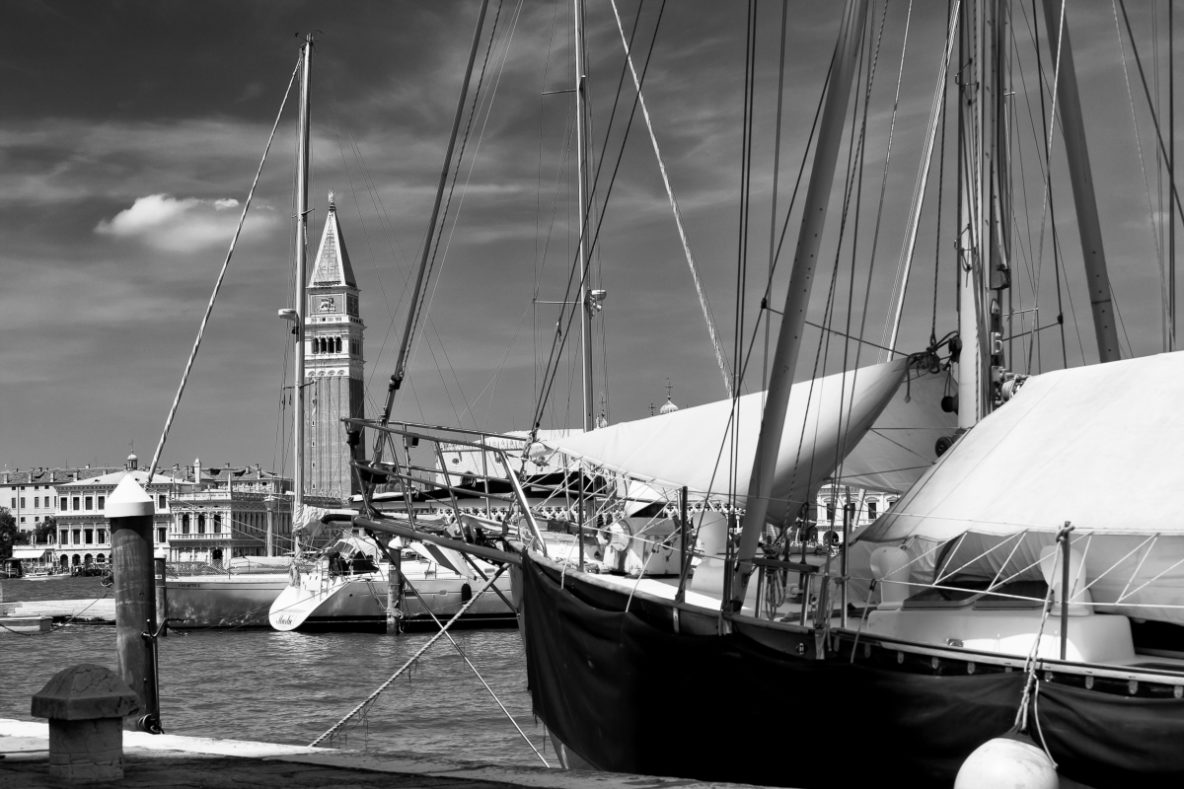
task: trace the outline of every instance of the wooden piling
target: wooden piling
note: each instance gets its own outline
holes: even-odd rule
[[[160,731],[154,643],[157,624],[153,572],[153,536],[154,506],[151,498],[129,472],[108,498],[106,510],[111,535],[113,583],[115,605],[118,664],[121,677],[137,695],[141,712],[140,717],[125,719],[125,728],[154,732]],[[153,635],[146,639],[145,633]]]
[[[162,637],[167,636],[168,632],[167,622],[168,614],[166,576],[166,560],[162,558],[153,558],[154,569],[153,576],[155,588],[155,603],[156,617],[159,622],[159,631],[158,635]]]

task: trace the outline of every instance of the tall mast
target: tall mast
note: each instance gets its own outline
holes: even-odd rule
[[[306,306],[305,289],[308,278],[306,256],[308,196],[311,52],[313,39],[310,33],[306,38],[302,55],[301,96],[298,137],[297,200],[295,230],[295,336],[294,351],[295,365],[293,389],[294,415],[294,443],[295,451],[293,485],[294,489],[294,515],[303,504],[304,477],[305,433],[304,385],[305,369],[305,320]],[[299,536],[293,531],[294,554],[299,556]]]
[[[579,233],[579,263],[580,285],[578,301],[581,314],[581,365],[583,381],[583,428],[586,433],[594,427],[591,358],[591,305],[587,277],[588,258],[586,236],[589,225],[586,214],[588,209],[586,169],[585,139],[586,123],[583,25],[583,0],[573,0],[575,65],[575,117],[577,152],[578,209]]]
[[[962,15],[960,42],[960,57],[965,77],[959,81],[960,102],[959,131],[961,164],[960,168],[958,260],[958,310],[960,349],[958,360],[958,428],[970,428],[984,415],[986,408],[984,362],[985,327],[980,317],[984,295],[982,253],[987,222],[983,220],[985,182],[988,178],[984,152],[986,102],[982,96],[988,75],[985,60],[984,26],[986,22],[985,3],[977,3]]]
[[[867,0],[847,0],[835,53],[835,61],[819,128],[818,145],[803,210],[803,216],[777,342],[772,362],[770,382],[747,498],[735,573],[731,589],[730,608],[737,612],[742,606],[760,535],[765,524],[780,441],[784,427],[789,395],[797,362],[823,228],[837,161],[858,52],[868,5]]]
[[[1112,296],[1102,239],[1079,95],[1067,22],[1064,18],[1062,0],[1045,0],[1044,5],[1047,28],[1056,69],[1057,106],[1063,122],[1063,131],[1070,178],[1074,196],[1085,267],[1100,361],[1105,362],[1121,359],[1112,301]]]

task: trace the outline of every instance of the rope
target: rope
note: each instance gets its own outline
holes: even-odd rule
[[[401,676],[424,654],[441,638],[447,634],[447,629],[463,615],[468,610],[484,591],[489,588],[505,569],[504,565],[487,581],[480,591],[462,605],[440,632],[435,635],[409,659],[389,678],[341,719],[313,741],[309,743],[309,747],[316,747],[327,738],[331,737],[349,721],[367,708],[395,681]]]
[[[282,101],[254,178],[240,214],[239,220],[209,300],[177,391],[167,416],[164,427],[150,465],[147,480],[151,482],[157,469],[161,454],[203,337],[216,298],[219,292],[240,235],[270,148],[275,136],[283,111],[301,65],[299,61],[292,74],[289,84]]]
[[[480,673],[448,630],[448,626],[442,623],[429,606],[425,608],[433,620],[450,641],[466,664],[470,668],[494,701],[521,736],[542,762],[545,767],[551,767],[542,754],[534,745]],[[492,577],[488,579],[485,587],[471,598],[470,602],[475,601],[478,596],[486,591],[504,570],[504,566],[496,571]],[[418,595],[413,584],[409,580],[404,579],[408,587]]]
[[[634,84],[651,143],[656,157],[659,170],[674,217],[686,260],[696,291],[727,393],[730,399],[733,395],[729,372],[721,344],[694,261],[685,230],[680,210],[672,189],[666,167],[660,151],[646,103],[641,89],[641,85],[624,32],[617,6],[616,0],[610,0],[611,5],[629,68]]]

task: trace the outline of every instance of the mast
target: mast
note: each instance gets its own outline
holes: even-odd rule
[[[958,261],[958,312],[959,332],[957,420],[959,429],[971,428],[985,413],[983,348],[985,332],[979,317],[984,293],[980,253],[983,249],[984,223],[981,219],[983,186],[985,171],[983,157],[984,102],[982,93],[987,75],[982,33],[985,21],[984,3],[978,3],[963,14],[960,29],[960,65],[969,78],[959,79],[959,132],[961,164],[960,168]]]
[[[309,146],[311,56],[313,37],[308,33],[303,47],[298,141],[297,198],[295,233],[295,260],[294,381],[293,385],[295,454],[293,483],[294,491],[293,518],[303,505],[304,473],[304,433],[305,321],[306,307],[305,288],[307,277],[306,247],[307,233]],[[293,530],[293,555],[299,557],[299,535]]]
[[[776,346],[772,362],[769,388],[745,508],[745,512],[729,604],[732,611],[739,611],[744,601],[748,580],[753,571],[756,548],[767,517],[770,492],[786,416],[789,395],[799,352],[823,228],[837,161],[860,41],[868,8],[867,0],[847,0],[835,53],[834,65],[819,128],[818,145],[803,210],[803,215]]]
[[[1067,22],[1064,18],[1062,0],[1044,0],[1046,23],[1055,64],[1057,103],[1063,126],[1063,135],[1077,214],[1084,266],[1086,270],[1100,363],[1121,359],[1112,304],[1112,296],[1102,239],[1079,95]]]
[[[578,248],[580,283],[579,297],[581,328],[580,339],[582,374],[583,429],[586,433],[595,427],[593,416],[593,397],[591,359],[591,315],[593,306],[590,300],[587,279],[588,255],[586,233],[589,223],[586,217],[588,209],[585,145],[586,115],[583,26],[583,0],[573,0],[575,65],[575,116],[577,155],[578,208],[579,231]]]

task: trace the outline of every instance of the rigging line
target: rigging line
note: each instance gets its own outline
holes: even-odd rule
[[[553,339],[552,353],[547,366],[550,371],[546,376],[545,393],[541,395],[536,405],[535,424],[539,424],[560,363],[559,356],[577,311],[582,306],[570,298],[578,262],[578,256],[569,269],[569,278],[559,320],[557,324],[557,333]],[[632,105],[632,110],[626,125],[625,135],[620,144],[616,161],[607,186],[603,203],[607,204],[619,173],[625,146],[638,103],[635,96]],[[642,69],[641,82],[644,83],[658,33],[665,3],[659,9],[659,16],[655,24],[646,58]],[[599,164],[588,199],[594,195],[605,157],[608,142],[606,137]],[[589,247],[589,252],[595,248],[606,215],[601,211]],[[581,239],[587,231],[590,210],[589,215],[582,218],[580,234]],[[584,271],[577,286],[581,289],[585,286],[590,269]],[[563,330],[564,315],[566,315],[567,331]]]
[[[762,297],[762,304],[763,310],[767,310],[768,299],[771,295],[772,285],[772,277],[781,258],[781,252],[785,242],[791,218],[808,161],[811,148],[814,144],[826,93],[835,65],[835,53],[832,53],[832,58],[820,92],[811,126],[803,152],[794,186],[777,241],[777,247],[765,292]]]
[[[756,31],[758,9],[755,0],[749,0],[747,7],[745,61],[744,66],[740,177],[740,203],[737,248],[734,348],[735,357],[739,360],[744,334],[744,295],[747,276],[748,229],[751,206],[753,116],[754,112]],[[738,469],[740,449],[739,430],[730,433],[728,492],[734,496],[739,489]],[[732,411],[740,419],[739,382],[738,378],[732,385],[733,398]],[[735,555],[731,539],[726,542],[726,562],[730,563]],[[732,573],[725,573],[724,600],[730,597],[728,578]],[[734,378],[742,372],[738,366],[733,371]]]
[[[947,136],[948,102],[948,91],[943,87],[941,103],[941,138],[938,155],[938,181],[936,189],[936,212],[934,238],[935,243],[934,254],[933,295],[931,310],[930,345],[935,347],[937,342],[936,332],[939,292],[939,284],[942,256],[941,240],[942,236],[942,223],[945,158],[945,152]]]
[[[441,623],[434,611],[429,607],[425,607],[435,623],[447,637],[461,658],[470,669],[486,690],[497,705],[545,767],[552,767],[523,730],[473,663],[459,643],[452,636],[447,625]],[[490,582],[482,591],[491,587],[492,582],[504,571],[506,565],[502,565],[489,580]],[[408,579],[407,586],[418,596],[414,587]],[[497,592],[502,595],[496,587],[492,587]]]
[[[887,11],[886,3],[882,6],[881,21],[873,46],[870,30],[866,47],[861,55],[866,73],[862,113],[856,108],[860,122],[852,124],[843,208],[839,224],[839,242],[836,248],[830,298],[832,310],[837,308],[836,292],[842,257],[841,249],[848,221],[853,223],[850,246],[851,266],[847,279],[846,330],[850,335],[855,291],[855,277],[864,179],[858,176],[863,172],[866,154],[867,125],[872,89],[877,69]],[[847,402],[847,423],[849,426],[854,403],[849,396],[847,376],[843,376],[840,391],[840,402]],[[845,447],[842,408],[835,428],[838,447]],[[842,342],[842,370],[849,370],[850,341]],[[871,269],[870,265],[865,292],[870,298]],[[832,335],[826,334],[825,343],[828,356]],[[862,345],[856,344],[857,369]],[[865,328],[867,310],[865,297],[863,324]],[[875,251],[874,246],[869,256],[874,266]],[[858,374],[857,370],[851,382],[852,391]],[[842,474],[841,459],[836,473]],[[817,431],[814,439],[816,445],[820,435]],[[840,449],[840,459],[845,455]]]
[[[452,155],[464,111],[465,101],[481,38],[481,34],[489,0],[483,0],[474,33],[465,75],[460,93],[430,220],[414,291],[418,293],[421,289],[423,276],[431,249],[431,241],[436,225],[445,186],[451,169]],[[388,392],[379,424],[385,427],[389,422],[395,396],[405,376],[408,339],[415,319],[414,299],[407,317],[403,345],[388,387]],[[374,464],[381,463],[383,442],[380,436],[376,441],[374,453]]]
[[[1057,113],[1057,101],[1065,22],[1065,0],[1061,1],[1058,17],[1058,28],[1055,34],[1056,47],[1052,83],[1049,90],[1051,105],[1046,113],[1042,113],[1042,121],[1046,121],[1045,151],[1046,169],[1046,180],[1043,187],[1042,206],[1038,250],[1042,250],[1043,246],[1047,217],[1052,208],[1051,182],[1052,176],[1052,162],[1051,157]],[[1054,255],[1054,270],[1057,274],[1058,300],[1060,291],[1059,280],[1059,257],[1056,253],[1057,238],[1054,227],[1053,233]],[[1040,267],[1038,263],[1033,297],[1035,301],[1039,302]],[[1053,39],[1054,31],[1050,29],[1045,31],[1051,43]],[[1033,0],[1033,15],[1036,20],[1036,13]],[[1043,91],[1041,95],[1043,108]],[[1067,354],[1064,363],[1067,365]],[[1032,350],[1031,345],[1029,349],[1030,355]]]
[[[461,606],[439,633],[437,633],[418,650],[393,674],[374,691],[336,723],[315,739],[309,743],[309,747],[316,747],[324,740],[334,735],[347,723],[368,707],[395,681],[401,676],[438,641],[447,633],[447,629],[464,614],[468,611],[481,594],[489,588],[505,569],[505,564],[488,579],[478,592]]]
[[[484,101],[483,117],[466,176],[465,187],[458,200],[455,212],[451,212],[451,224],[442,254],[439,249],[440,240],[438,236],[436,250],[433,255],[433,270],[436,264],[435,258],[446,259],[456,232],[468,187],[471,183],[481,147],[492,111],[492,105],[498,91],[522,9],[524,0],[519,0],[509,27],[506,41],[489,96]],[[481,92],[485,72],[493,45],[493,37],[497,29],[501,6],[499,2],[498,15],[495,16],[485,62],[482,69],[482,77],[474,94],[474,100],[470,115],[470,119],[460,151],[460,159],[463,159],[473,118],[478,117],[478,98]],[[429,274],[431,285],[425,306],[420,311],[420,315],[429,314],[440,284],[440,276]],[[459,161],[443,215],[448,218],[460,170]],[[441,235],[445,220],[441,220]]]
[[[945,83],[957,34],[957,27],[960,10],[960,0],[955,0],[950,11],[945,52],[940,62],[925,135],[920,167],[916,179],[908,216],[908,228],[905,242],[901,250],[892,292],[896,305],[884,335],[886,345],[895,349],[903,316],[905,298],[916,242],[937,130],[938,115],[941,114],[944,129]],[[900,87],[903,75],[905,51],[902,45],[902,51],[896,98],[893,108],[889,139],[890,153],[899,101]],[[886,154],[884,166],[884,179],[881,190],[881,206],[886,185],[889,160]],[[912,7],[911,1],[904,32],[906,45]],[[876,236],[879,230],[879,219],[877,219]]]
[[[545,374],[551,376],[547,389],[549,398],[550,387],[561,361],[559,356],[562,352],[566,337],[570,335],[570,328],[577,311],[576,299],[572,292],[575,273],[579,263],[578,251],[587,233],[592,210],[591,205],[600,180],[607,152],[608,140],[615,122],[620,103],[626,67],[622,64],[615,96],[605,134],[605,140],[588,195],[589,205],[585,216],[580,217],[580,231],[576,246],[577,252],[569,271],[568,281],[564,293],[563,305],[560,309],[559,325],[561,326],[566,313],[568,328],[566,332],[560,332],[553,336],[552,347]],[[642,79],[652,54],[664,6],[663,2],[656,22],[647,57]],[[634,21],[634,25],[630,38],[631,44],[639,28],[641,18],[639,13]],[[545,398],[540,398],[537,408],[536,422],[540,419],[545,405]],[[632,114],[621,142],[622,155],[632,121]],[[583,289],[591,270],[584,270],[582,279],[577,287]],[[599,233],[597,232],[588,251],[590,255],[596,246]],[[605,212],[601,211],[599,222],[603,222]],[[549,373],[552,364],[556,365],[554,373]],[[620,154],[616,165],[619,169]],[[612,182],[607,189],[611,192]],[[573,119],[577,124],[580,119]],[[607,193],[604,201],[607,203]],[[615,169],[613,178],[615,182]]]
[[[773,177],[771,192],[770,226],[768,273],[764,292],[770,292],[772,285],[772,273],[775,265],[776,247],[777,203],[779,188],[783,114],[784,83],[788,16],[788,4],[782,4],[780,30],[776,119],[774,138]],[[764,345],[762,357],[761,389],[766,390],[769,378],[768,363],[770,356],[771,330],[771,322],[758,314],[758,326],[763,322],[764,332]]]
[[[447,252],[455,227],[456,217],[452,217],[452,228],[445,242],[444,232],[449,220],[452,203],[474,121],[478,114],[485,79],[501,13],[503,3],[499,0],[492,25],[476,87],[472,94],[472,100],[456,161],[456,167],[452,172],[443,212],[437,225],[430,258],[425,273],[425,281],[430,285],[423,291],[417,291],[418,303],[412,305],[414,320],[408,324],[409,332],[404,341],[408,354],[405,364],[410,361],[410,350],[417,330],[428,313],[439,283],[439,277],[436,272],[437,265],[443,265],[440,261],[447,256]],[[476,161],[471,161],[469,172],[469,178]],[[445,248],[442,254],[441,245]]]
[[[1162,129],[1157,116],[1141,60],[1127,13],[1124,0],[1118,0],[1120,6],[1136,64],[1147,101],[1149,113],[1152,119],[1152,124],[1156,131],[1156,139],[1158,143],[1160,154],[1166,161],[1170,161],[1162,135]],[[1181,220],[1184,221],[1184,209],[1181,205],[1181,200],[1173,178],[1169,178],[1169,192]]]
[[[628,66],[631,73],[643,116],[657,161],[659,170],[674,217],[679,237],[700,305],[728,397],[733,395],[729,372],[729,367],[726,362],[721,344],[704,290],[697,271],[685,229],[680,209],[672,188],[666,166],[662,156],[645,99],[641,90],[641,85],[624,32],[617,6],[616,0],[610,1]],[[779,89],[778,96],[779,116],[780,114],[781,98]]]
[[[570,333],[571,325],[579,307],[587,308],[585,304],[571,294],[576,268],[582,268],[577,294],[583,294],[591,271],[591,266],[581,266],[582,262],[591,256],[595,247],[595,237],[585,253],[584,243],[593,211],[592,202],[600,177],[611,132],[619,105],[625,69],[623,65],[618,80],[618,87],[611,112],[601,156],[587,196],[588,203],[579,219],[580,229],[577,241],[575,258],[570,268],[559,317],[556,324],[556,332],[553,336],[547,363],[544,369],[544,383],[535,407],[534,426],[538,427],[550,396],[550,392],[558,373],[563,348]],[[640,14],[635,18],[633,34],[636,34],[640,21]],[[585,118],[575,118],[573,125],[579,126],[585,123]],[[628,125],[621,144],[622,151],[629,132]],[[578,53],[583,42],[578,40],[575,44]],[[567,331],[563,330],[566,315]],[[599,222],[603,222],[604,216],[602,211]],[[579,162],[580,169],[584,168],[584,162]],[[657,26],[655,26],[654,37],[656,38]],[[650,54],[654,44],[651,40]],[[586,407],[593,408],[590,402]],[[579,30],[584,30],[581,24]]]
[[[1145,160],[1145,156],[1141,140],[1141,133],[1136,116],[1133,93],[1131,86],[1126,54],[1119,23],[1117,4],[1112,0],[1112,6],[1116,37],[1118,43],[1134,136],[1144,186],[1149,219],[1157,214],[1151,199],[1151,192]],[[1161,289],[1161,307],[1165,336],[1164,350],[1170,350],[1169,339],[1172,333],[1171,329],[1170,288]],[[1152,224],[1149,228],[1160,265],[1161,282],[1168,282],[1168,262],[1165,256],[1159,233]]]
[[[192,348],[186,363],[179,386],[169,410],[161,435],[149,467],[147,480],[150,484],[156,472],[164,446],[197,354],[217,296],[222,285],[239,238],[269,151],[293,85],[300,70],[302,61],[298,60],[297,65],[294,69],[266,144],[256,172],[246,198],[235,230],[202,319]]]

